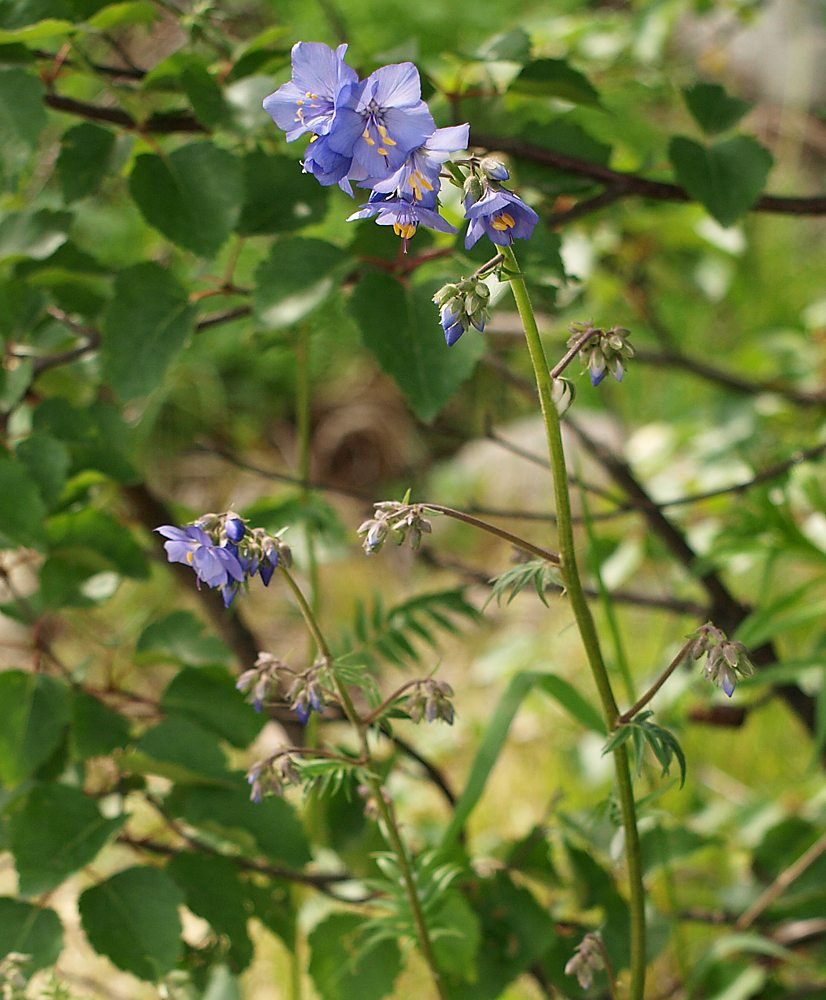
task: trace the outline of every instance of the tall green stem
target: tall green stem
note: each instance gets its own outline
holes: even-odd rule
[[[600,700],[608,733],[616,727],[619,711],[602,654],[598,636],[581,581],[577,564],[565,459],[559,417],[552,398],[552,379],[526,285],[513,250],[506,247],[504,256],[516,305],[522,322],[537,387],[545,429],[553,478],[562,576]],[[646,932],[640,847],[635,803],[627,750],[625,744],[613,750],[617,787],[624,832],[629,884],[629,899],[631,942],[631,1000],[643,1000],[646,970]]]
[[[381,781],[372,771],[368,770],[367,781],[384,828],[384,834],[399,866],[416,931],[420,951],[429,969],[439,1000],[448,1000],[446,989],[436,962],[409,855],[400,833],[393,809],[386,797]],[[332,653],[310,604],[294,577],[282,563],[279,568],[295,599],[310,634],[320,654],[331,665],[331,671],[344,714],[357,732],[363,759],[369,763],[372,759],[368,739],[369,722],[360,716],[347,688],[336,674]]]

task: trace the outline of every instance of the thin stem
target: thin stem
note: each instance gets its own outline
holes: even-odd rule
[[[504,252],[513,294],[522,323],[534,373],[545,427],[554,487],[562,575],[588,661],[599,695],[608,732],[615,728],[619,712],[577,566],[566,465],[559,416],[553,403],[551,375],[525,282],[512,249],[507,247]],[[633,789],[626,745],[612,750],[624,833],[629,883],[629,901],[631,941],[631,1000],[643,1000],[646,970],[645,940],[646,932],[640,846]]]
[[[311,495],[310,478],[311,434],[311,400],[309,366],[309,355],[310,339],[307,324],[303,324],[299,327],[296,348],[296,419],[298,434],[298,471],[301,484],[302,499],[308,504]],[[305,543],[307,548],[308,573],[310,584],[311,601],[314,612],[318,612],[319,590],[318,563],[314,536],[311,525],[308,521],[304,528]]]
[[[428,966],[439,1000],[448,1000],[448,995],[436,962],[411,863],[391,805],[386,797],[380,779],[368,766],[367,781],[384,828],[384,834],[396,858],[402,877],[422,956]],[[341,681],[334,668],[332,654],[308,600],[290,572],[282,563],[279,568],[296,601],[309,631],[322,657],[329,663],[344,714],[357,732],[363,759],[369,763],[372,759],[368,736],[369,728],[365,720],[359,714],[347,688]]]
[[[652,699],[685,658],[694,639],[689,639],[682,646],[669,665],[649,689],[628,710],[617,717],[616,725],[624,725],[631,721]]]
[[[439,513],[480,529],[507,541],[515,547],[527,553],[556,565],[560,564],[560,556],[507,531],[464,512],[440,504],[424,503],[418,503],[412,506]]]

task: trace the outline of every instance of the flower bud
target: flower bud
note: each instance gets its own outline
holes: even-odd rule
[[[479,166],[486,177],[492,180],[501,182],[508,180],[510,176],[509,172],[503,163],[495,158],[490,156],[486,156],[481,159]]]
[[[575,385],[568,379],[559,377],[553,380],[551,388],[551,397],[558,414],[560,417],[564,415],[573,403],[575,396]]]

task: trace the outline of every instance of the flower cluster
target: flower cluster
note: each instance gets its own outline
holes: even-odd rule
[[[289,548],[278,535],[271,535],[261,528],[249,529],[244,519],[232,511],[219,514],[209,513],[182,527],[164,525],[154,529],[167,540],[164,544],[169,562],[186,564],[194,570],[199,588],[202,582],[211,588],[220,590],[226,607],[230,606],[243,585],[257,574],[267,586],[280,561],[289,566],[291,559]]]
[[[633,357],[635,352],[628,340],[630,333],[626,328],[614,327],[606,331],[585,323],[572,323],[569,328],[571,335],[567,346],[571,348],[582,342],[580,357],[586,365],[591,382],[594,387],[598,386],[609,371],[618,382],[623,378],[626,361]]]
[[[417,68],[409,61],[380,67],[363,80],[345,62],[346,44],[334,50],[322,43],[298,42],[292,48],[292,78],[262,102],[276,125],[285,132],[288,143],[308,134],[310,138],[302,168],[324,186],[336,184],[352,197],[354,186],[371,190],[368,200],[347,221],[373,217],[379,225],[392,226],[405,247],[420,225],[449,234],[457,230],[440,215],[439,202],[443,163],[469,145],[469,126],[465,124],[438,129],[427,105],[421,98],[421,82]],[[514,238],[528,238],[539,217],[513,193],[500,186],[509,173],[497,160],[471,160],[471,172],[464,189],[464,206],[469,225],[465,246],[469,248],[484,234],[500,247],[510,245]]]
[[[425,512],[432,513],[425,506],[418,504],[409,504],[393,501],[384,501],[374,504],[374,517],[365,521],[358,529],[358,534],[364,536],[363,547],[368,556],[379,551],[389,536],[397,545],[402,545],[407,538],[414,550],[418,548],[423,534],[432,532],[430,521],[424,516]]]
[[[690,647],[690,655],[697,660],[706,653],[708,657],[704,672],[705,677],[723,690],[727,696],[732,697],[738,676],[751,676],[754,672],[754,667],[743,644],[734,640],[729,640],[721,629],[709,622],[697,629]]]
[[[488,305],[491,291],[479,275],[473,275],[468,278],[462,278],[459,282],[446,284],[433,296],[433,300],[440,308],[440,320],[448,347],[452,346],[471,325],[481,333],[490,317]]]
[[[260,804],[266,794],[283,795],[283,791],[286,786],[300,783],[301,778],[294,759],[289,753],[281,753],[270,759],[256,763],[247,773],[247,781],[250,786],[250,797],[253,802]]]
[[[448,683],[430,678],[416,683],[413,692],[406,700],[406,708],[413,722],[420,722],[423,718],[430,722],[440,719],[452,726],[455,716],[455,711],[452,701],[454,694],[452,687]]]
[[[282,686],[282,677],[285,672],[294,675],[293,671],[279,659],[267,652],[260,652],[253,667],[243,672],[236,683],[236,689],[247,695],[247,699],[253,706],[257,712],[261,712],[266,705],[277,700]]]
[[[247,695],[247,699],[258,712],[262,711],[265,705],[281,700],[286,700],[302,724],[306,724],[312,712],[322,712],[326,703],[324,685],[328,679],[328,662],[322,658],[305,671],[298,673],[278,658],[267,652],[260,652],[253,667],[243,672],[236,683],[236,688]]]
[[[575,975],[582,989],[587,990],[592,986],[595,972],[605,969],[605,963],[602,944],[598,934],[588,933],[577,947],[574,955],[566,964],[564,969],[565,975]]]

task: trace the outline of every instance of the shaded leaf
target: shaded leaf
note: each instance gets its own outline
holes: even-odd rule
[[[14,786],[33,773],[48,759],[61,743],[69,715],[68,693],[66,687],[57,680],[42,674],[33,674],[15,670],[0,672],[0,779],[6,786]]]
[[[265,715],[259,713],[247,702],[236,688],[232,675],[221,667],[187,667],[176,674],[162,695],[160,705],[162,711],[186,717],[238,747],[246,747],[254,741],[267,719]]]
[[[94,802],[79,789],[59,784],[50,783],[35,786],[11,815],[9,822],[10,842],[19,878],[20,892],[25,895],[36,895],[53,889],[69,876],[92,861],[104,845],[125,822],[126,816],[110,819],[103,817]]]
[[[64,135],[61,142],[61,149],[57,163],[57,172],[63,194],[64,201],[68,203],[92,194],[97,190],[110,167],[110,158],[115,146],[115,136],[113,132],[96,124],[86,122],[69,129]]]
[[[380,1000],[390,994],[396,977],[401,969],[401,956],[396,941],[384,939],[368,950],[361,940],[364,918],[354,914],[335,913],[318,924],[309,935],[310,960],[309,965],[310,974],[322,1000],[350,1000],[357,996],[362,1000]]]
[[[682,92],[689,110],[697,123],[706,134],[716,134],[734,126],[739,120],[754,107],[752,102],[729,96],[720,84],[698,83],[689,88],[685,88]]]
[[[231,657],[229,650],[217,636],[207,633],[202,622],[190,611],[178,610],[147,626],[141,634],[136,645],[136,653],[146,660],[172,660],[186,665],[197,666],[228,663]]]
[[[63,948],[63,929],[59,917],[53,910],[6,897],[0,897],[0,957],[15,952],[31,956],[24,968],[25,975],[53,965]]]
[[[599,105],[599,95],[588,79],[581,73],[570,66],[566,60],[544,58],[532,61],[526,64],[511,84],[509,91],[543,98],[559,98],[576,104]]]
[[[105,756],[128,744],[130,737],[129,721],[122,715],[110,708],[99,699],[82,691],[75,691],[72,702],[71,713],[70,747],[75,760],[84,760],[98,756]]]
[[[257,149],[244,158],[245,198],[238,229],[244,235],[287,232],[320,221],[326,210],[329,198],[329,188],[322,187],[311,177],[302,173],[295,159],[284,156],[271,156]]]
[[[269,256],[256,270],[253,303],[257,317],[268,329],[277,329],[292,325],[310,313],[335,291],[340,280],[351,263],[349,256],[341,249],[329,243],[315,239],[286,238],[276,241]]]
[[[30,476],[26,465],[0,454],[0,547],[12,547],[23,546],[36,547],[44,543],[43,524],[46,514],[46,509],[37,486]]]
[[[183,900],[180,890],[168,875],[154,868],[137,866],[121,872],[82,893],[78,902],[83,929],[90,943],[98,953],[106,956],[119,968],[145,980],[156,981],[176,966],[181,952],[181,925],[178,909]]]

